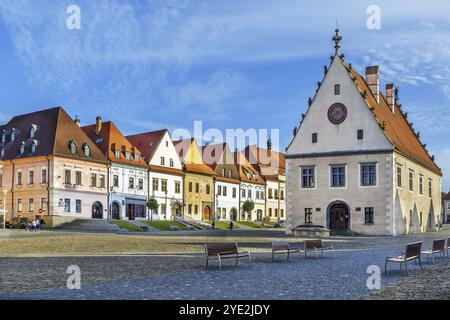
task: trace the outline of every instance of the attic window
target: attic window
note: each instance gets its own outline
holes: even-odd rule
[[[167,140],[165,144],[166,144],[166,148],[167,147],[169,146],[169,142]]]
[[[34,140],[31,146],[31,153],[35,153],[37,145],[37,141],[35,140]]]
[[[33,124],[32,125],[30,129],[30,135],[29,133],[30,138],[34,138],[37,130],[37,125]]]
[[[70,141],[69,146],[70,150],[72,154],[73,155],[77,155],[77,145],[75,141]]]
[[[19,150],[20,154],[20,155],[24,154],[25,150],[25,143],[26,142],[22,141],[20,147],[20,152]]]
[[[14,127],[11,132],[11,138],[10,136],[11,141],[15,141],[15,136],[16,136]]]
[[[135,161],[138,162],[139,162],[140,156],[140,154],[139,153],[135,153]]]
[[[126,160],[130,160],[131,158],[131,153],[130,152],[126,152],[125,154],[126,156]]]
[[[317,133],[313,133],[312,136],[312,143],[317,143],[318,139],[318,134]]]
[[[84,144],[83,150],[85,154],[87,157],[91,157],[91,153],[90,148],[88,145],[89,144]]]
[[[6,139],[6,131],[7,130],[3,129],[1,138],[1,142],[4,143],[5,143]]]
[[[121,151],[119,150],[115,150],[115,156],[116,158],[120,158],[121,154]]]
[[[5,148],[2,147],[0,150],[0,158],[3,158],[5,154]]]
[[[362,129],[358,129],[360,130],[357,130],[357,139],[359,140],[363,140],[364,132]]]
[[[334,89],[334,95],[340,95],[340,84],[335,84]]]

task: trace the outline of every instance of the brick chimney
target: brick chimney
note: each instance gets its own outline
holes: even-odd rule
[[[386,98],[388,106],[392,112],[393,114],[395,111],[394,92],[394,84],[390,83],[388,84],[386,84]]]
[[[369,87],[377,102],[378,104],[379,102],[379,67],[377,66],[371,66],[366,68],[366,81]]]
[[[96,135],[99,135],[102,129],[102,120],[101,116],[97,116],[96,119],[96,126],[95,131]]]

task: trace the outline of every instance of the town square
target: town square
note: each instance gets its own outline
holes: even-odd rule
[[[76,4],[3,0],[0,4],[0,56],[4,55],[0,85],[0,281],[0,300],[143,300],[180,301],[176,309],[179,316],[213,317],[217,315],[263,317],[274,312],[270,301],[327,300],[450,300],[450,146],[449,67],[447,5],[401,7],[391,2],[330,5],[333,12],[323,12],[324,5],[291,0],[278,6],[269,1],[222,2],[170,1],[82,1]],[[197,306],[194,301],[230,301],[219,310],[208,304]]]

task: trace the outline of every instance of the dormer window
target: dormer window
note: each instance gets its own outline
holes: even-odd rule
[[[1,138],[1,142],[4,143],[6,142],[6,131],[7,130],[3,129]]]
[[[115,150],[115,157],[119,159],[121,156],[121,151],[119,150]]]
[[[14,127],[11,132],[11,138],[10,136],[11,142],[15,141],[16,135]]]
[[[31,147],[31,153],[35,153],[37,145],[37,141],[35,140],[33,140]]]
[[[30,129],[30,135],[29,133],[30,138],[34,138],[37,130],[37,125],[33,124],[32,125]]]
[[[72,156],[73,154],[74,156],[78,154],[77,149],[77,145],[75,141],[70,141],[69,146]]]
[[[131,158],[131,153],[127,151],[125,154],[126,156],[126,160],[130,160]]]
[[[25,151],[25,143],[23,140],[20,145],[20,150],[19,148],[20,155],[23,155]]]
[[[139,153],[135,153],[135,161],[138,162],[139,162],[140,156],[140,154]]]
[[[1,148],[0,149],[0,158],[3,158],[5,154],[5,148],[3,147]]]
[[[84,148],[83,149],[85,150],[83,150],[85,154],[87,157],[91,157],[91,153],[90,148],[88,145],[89,144],[84,144]]]

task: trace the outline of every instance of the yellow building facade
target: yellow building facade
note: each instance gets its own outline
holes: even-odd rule
[[[215,212],[214,185],[214,180],[215,172],[203,162],[202,155],[195,139],[174,141],[174,145],[183,164],[184,178],[184,197],[183,202],[184,212],[184,216],[189,219],[201,221],[208,221],[213,219],[213,212]]]

